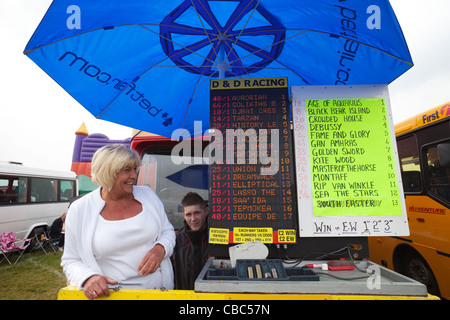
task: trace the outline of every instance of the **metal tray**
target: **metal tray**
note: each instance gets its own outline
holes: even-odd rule
[[[323,271],[319,269],[310,270],[316,274],[318,281],[297,281],[295,273],[300,271],[305,264],[316,263],[326,263],[330,261],[304,261],[294,269],[288,264],[281,262],[285,272],[284,276],[280,270],[280,276],[286,277],[277,279],[270,278],[270,286],[267,279],[250,279],[246,276],[240,276],[238,262],[236,268],[220,267],[225,265],[230,266],[230,260],[208,260],[202,271],[195,282],[195,292],[258,293],[270,293],[325,294],[364,295],[423,296],[427,296],[426,286],[414,280],[369,261],[357,261],[355,270],[335,271]],[[252,260],[251,263],[259,263],[269,267],[274,266],[273,262],[260,260]],[[240,262],[243,268],[248,267],[248,262]],[[275,262],[275,268],[279,268],[279,262]],[[367,271],[366,273],[358,270]]]

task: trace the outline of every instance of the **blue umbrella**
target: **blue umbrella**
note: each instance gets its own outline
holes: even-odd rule
[[[194,121],[201,121],[204,131],[209,127],[209,90],[210,78],[245,78],[288,77],[289,85],[322,85],[389,84],[413,65],[403,34],[388,0],[356,1],[318,0],[165,0],[54,0],[23,52],[97,118],[170,137],[174,129],[183,128],[194,134]]]

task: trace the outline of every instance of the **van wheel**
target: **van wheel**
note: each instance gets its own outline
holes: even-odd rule
[[[405,261],[404,267],[405,275],[413,279],[426,285],[427,290],[430,294],[439,296],[440,294],[438,284],[434,275],[432,271],[424,259],[420,255],[416,254],[411,254]]]

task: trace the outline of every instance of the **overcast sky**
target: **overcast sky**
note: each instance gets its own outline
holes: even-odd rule
[[[102,133],[113,139],[124,139],[131,136],[131,129],[118,125],[96,119],[62,89],[36,65],[22,53],[25,46],[50,5],[51,0],[0,0],[0,38],[2,42],[0,54],[0,161],[18,161],[30,166],[49,169],[70,170],[76,130],[85,122],[89,133]],[[415,66],[389,85],[389,90],[394,122],[398,122],[418,113],[444,103],[450,101],[450,29],[447,25],[450,0],[390,0],[399,21],[409,47]]]

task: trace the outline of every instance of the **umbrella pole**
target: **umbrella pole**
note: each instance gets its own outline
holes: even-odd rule
[[[225,58],[225,53],[224,44],[221,40],[219,48],[219,63],[217,67],[217,68],[219,72],[219,79],[224,79],[225,77],[225,73],[227,68],[224,60]]]

